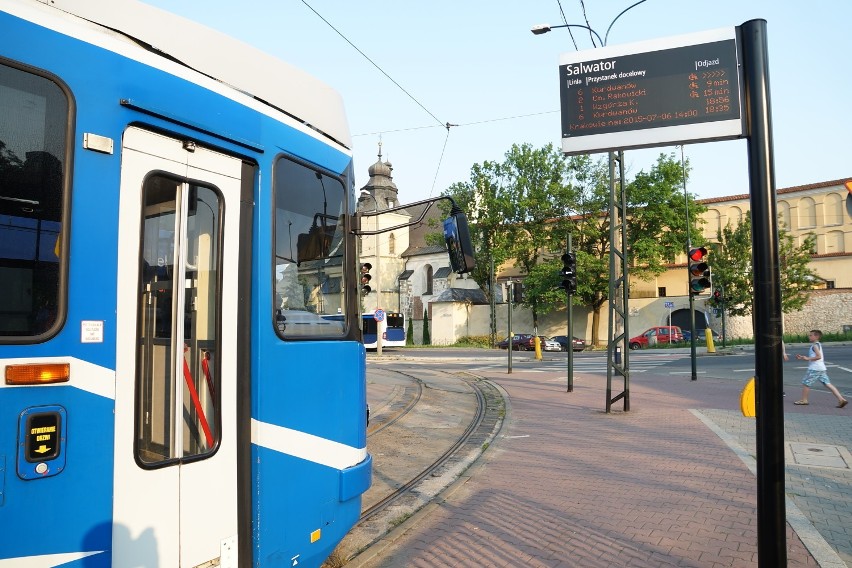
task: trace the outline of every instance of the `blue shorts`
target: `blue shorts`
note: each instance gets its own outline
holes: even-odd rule
[[[809,387],[818,379],[822,384],[826,385],[830,384],[830,380],[825,370],[808,370],[806,374],[802,380],[802,384]]]

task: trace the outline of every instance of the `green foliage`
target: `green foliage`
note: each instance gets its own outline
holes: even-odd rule
[[[484,348],[490,348],[491,344],[490,336],[466,336],[458,339],[454,346],[455,347]]]
[[[428,309],[424,310],[423,325],[423,342],[422,340],[423,345],[431,345],[431,340],[429,328]]]
[[[735,228],[729,223],[717,233],[717,243],[708,257],[708,261],[711,267],[714,288],[722,290],[726,314],[733,316],[747,316],[752,313],[754,293],[754,283],[752,261],[752,226],[750,212]],[[798,310],[807,303],[816,275],[810,268],[810,261],[815,242],[815,235],[810,235],[797,247],[791,234],[783,226],[779,226],[779,247],[782,312],[787,313]]]
[[[414,346],[413,319],[408,317],[408,321],[406,333],[406,346]]]
[[[701,234],[702,214],[706,211],[706,207],[690,198],[688,205],[690,226],[687,234],[686,199],[684,192],[684,168],[674,154],[666,155],[660,154],[656,163],[649,172],[640,171],[626,189],[629,212],[628,233],[630,243],[631,275],[647,280],[664,272],[678,252],[685,251],[688,234],[695,243],[697,235]]]
[[[553,258],[533,267],[523,281],[525,297],[535,297],[538,309],[545,313],[559,308],[565,305],[567,301],[567,293],[561,286],[562,279],[560,275],[562,264],[561,259]]]
[[[674,155],[661,155],[649,172],[640,171],[632,181],[626,181],[628,249],[626,253],[630,277],[648,279],[665,271],[677,252],[684,250],[687,239],[686,199],[683,193],[684,177],[689,171],[688,161],[684,166]],[[598,344],[600,336],[600,311],[609,299],[610,273],[609,259],[611,250],[609,206],[611,190],[608,161],[603,158],[593,162],[589,156],[575,156],[570,159],[569,177],[567,181],[574,189],[576,203],[572,216],[572,245],[577,255],[577,292],[574,296],[574,303],[588,307],[593,311],[592,345]],[[690,234],[698,234],[697,219],[706,209],[689,197]]]
[[[470,181],[455,183],[446,191],[468,215],[477,263],[472,275],[487,297],[491,298],[491,266],[499,272],[502,263],[511,262],[524,274],[525,295],[522,304],[533,311],[533,325],[537,325],[538,315],[566,304],[567,296],[559,287],[559,258],[566,249],[568,234],[572,236],[572,248],[577,253],[578,289],[572,301],[588,307],[596,314],[592,340],[597,343],[600,308],[608,301],[609,289],[610,221],[609,217],[610,189],[609,165],[605,157],[594,160],[588,155],[567,157],[550,144],[536,150],[529,144],[514,144],[500,163],[488,161],[472,166]],[[649,172],[640,171],[626,186],[629,249],[627,259],[632,276],[649,279],[663,272],[678,252],[684,250],[687,239],[684,193],[684,176],[688,171],[674,155],[661,155]],[[699,234],[695,221],[706,208],[690,200],[690,233]]]

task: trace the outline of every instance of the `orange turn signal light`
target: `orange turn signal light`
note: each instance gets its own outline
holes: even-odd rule
[[[5,381],[7,385],[36,385],[66,382],[70,380],[70,364],[66,363],[37,363],[33,364],[11,365],[5,367]]]
[[[847,190],[851,195],[852,193],[852,180],[849,180],[845,182],[845,186]]]

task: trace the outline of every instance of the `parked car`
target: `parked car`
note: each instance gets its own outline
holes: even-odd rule
[[[515,334],[512,340],[512,350],[527,350],[532,349],[532,342],[533,334]],[[507,349],[509,344],[509,338],[507,338],[497,343],[497,347],[501,349]]]
[[[656,326],[648,329],[637,336],[630,338],[629,343],[629,347],[634,350],[657,344],[665,344],[678,343],[684,341],[683,333],[680,327],[676,326]]]
[[[560,343],[551,338],[540,336],[541,344],[541,349],[546,352],[553,351],[559,352],[562,351],[562,347]]]
[[[702,343],[706,343],[706,330],[698,330],[696,333],[696,342]],[[714,330],[711,330],[712,336],[714,342],[721,341],[722,337],[719,333]],[[689,342],[691,339],[691,332],[688,330],[683,330],[682,332],[685,342]]]
[[[573,351],[577,352],[582,351],[586,349],[586,344],[585,340],[576,337],[572,337],[572,345]],[[559,343],[562,351],[568,351],[568,337],[560,335],[561,336],[555,336],[551,339]]]

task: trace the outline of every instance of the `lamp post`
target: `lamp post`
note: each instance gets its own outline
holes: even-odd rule
[[[613,367],[625,378],[625,389],[616,399],[623,398],[625,411],[629,411],[629,357],[627,349],[627,339],[629,335],[629,324],[626,316],[628,309],[628,274],[624,256],[621,256],[621,277],[616,280],[615,260],[616,254],[613,249],[616,241],[615,234],[614,214],[617,209],[614,200],[615,183],[614,166],[617,159],[620,167],[621,210],[623,215],[625,210],[624,187],[624,169],[623,152],[619,151],[616,158],[616,152],[609,151],[610,177],[610,213],[611,217],[610,250],[610,276],[612,280],[610,286],[610,329],[608,341],[607,394],[606,413],[610,411],[612,400],[610,396],[610,384]],[[602,46],[606,46],[608,35],[614,24],[623,14],[647,0],[639,0],[619,13],[609,25],[603,39],[596,31],[587,25],[573,24],[555,25],[557,26],[537,25],[532,27],[531,32],[535,35],[541,35],[557,28],[578,28],[588,30],[593,36],[592,43],[595,48],[594,36]],[[572,315],[571,311],[572,297],[568,295],[569,348],[573,353],[573,339],[571,321]],[[613,313],[621,313],[621,331],[617,334],[613,334]],[[622,310],[618,310],[613,299],[615,292],[622,285]],[[621,222],[621,248],[627,248],[626,222]],[[624,363],[620,368],[621,360],[614,340],[615,336],[624,346]],[[568,392],[572,390],[571,378],[572,370],[572,362],[569,354],[569,377]]]
[[[376,289],[376,311],[381,307],[381,290],[380,267],[379,244],[379,237],[378,233],[375,236],[375,251],[376,258],[375,267]],[[384,321],[376,321],[377,335],[377,355],[382,355],[382,328],[386,325]],[[360,196],[372,198],[374,205],[374,212],[378,213],[378,202],[374,195],[366,191],[362,191]],[[375,216],[376,230],[378,231],[378,215]]]
[[[634,7],[645,2],[647,0],[640,0],[621,11],[611,22],[602,41],[598,33],[588,26],[576,24],[568,24],[552,26],[544,25],[537,25],[532,27],[531,31],[534,35],[538,35],[550,32],[552,29],[561,28],[580,28],[588,30],[596,36],[603,47],[607,44],[608,35],[613,25],[621,16]]]
[[[569,24],[550,26],[543,24],[539,25],[536,25],[531,28],[531,32],[535,35],[541,35],[549,32],[553,29],[562,28],[580,28],[585,29],[592,33],[597,38],[601,45],[605,45],[605,42],[600,37],[597,32],[588,26],[576,24]]]

